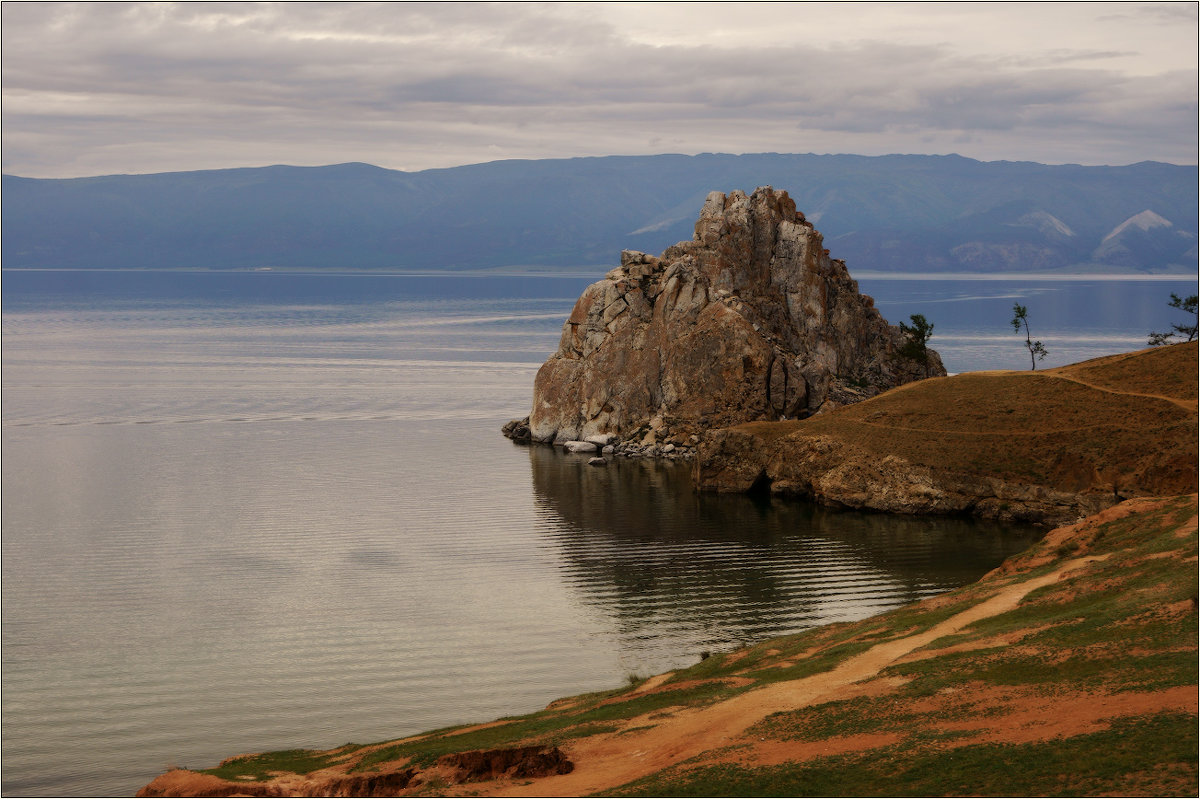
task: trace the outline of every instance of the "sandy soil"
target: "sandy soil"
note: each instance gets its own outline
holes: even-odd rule
[[[748,741],[744,730],[773,713],[861,695],[854,684],[875,677],[880,671],[940,637],[957,632],[973,622],[1014,609],[1025,595],[1040,587],[1056,583],[1069,573],[1099,558],[1084,557],[1068,561],[1050,574],[1006,585],[993,596],[919,634],[881,643],[861,654],[848,659],[833,670],[799,680],[774,684],[702,709],[680,709],[672,718],[659,720],[655,728],[618,735],[594,735],[563,747],[576,766],[572,773],[519,784],[501,782],[472,785],[479,795],[508,796],[578,796],[610,789],[701,754]],[[736,762],[767,763],[804,759],[807,749],[809,757],[873,748],[892,742],[892,735],[863,735],[806,745],[751,741],[751,747],[736,754]],[[1119,714],[1115,701],[1110,710],[1094,703],[1081,708],[1074,726],[1080,727],[1103,717]],[[1055,734],[1067,733],[1073,722],[1056,712]],[[990,731],[991,735],[1003,736],[1004,731]],[[1019,731],[1008,731],[1019,741]]]
[[[863,752],[903,743],[906,732],[888,730],[887,718],[916,713],[927,732],[938,734],[940,748],[992,743],[1020,744],[1065,738],[1108,729],[1114,719],[1173,711],[1200,712],[1196,685],[1144,691],[1057,683],[1051,692],[1035,684],[950,683],[930,696],[904,691],[905,679],[880,673],[890,666],[975,649],[1005,646],[1005,653],[1036,657],[1050,667],[1071,653],[1036,648],[1037,635],[1054,624],[1035,624],[967,641],[938,641],[983,620],[1015,609],[1033,590],[1052,587],[1037,598],[1040,603],[1066,601],[1078,591],[1121,585],[1117,572],[1098,573],[1111,555],[1088,552],[1103,526],[1135,513],[1149,515],[1178,500],[1145,498],[1128,501],[1077,523],[1052,530],[1038,547],[1006,562],[968,589],[923,601],[925,610],[958,606],[968,597],[973,604],[926,630],[879,642],[828,671],[798,679],[768,684],[703,707],[670,707],[625,720],[619,730],[569,740],[560,747],[575,767],[570,774],[455,784],[459,775],[441,765],[421,769],[416,785],[399,787],[401,794],[428,795],[440,786],[451,795],[502,796],[578,796],[604,792],[687,761],[697,764],[729,763],[761,767]],[[357,750],[341,764],[306,775],[285,774],[268,783],[229,783],[208,775],[184,771],[171,771],[148,786],[146,795],[347,795],[391,795],[396,789],[385,784],[350,786],[345,779],[403,779],[408,763],[400,761],[377,772],[356,776],[345,773],[367,750]],[[879,715],[860,728],[872,731],[810,740],[761,738],[750,728],[772,714],[857,698],[879,699]],[[1183,763],[1178,775],[1143,772],[1122,775],[1113,788],[1124,795],[1155,794],[1168,785],[1186,794],[1196,777]],[[1194,615],[1196,599],[1180,599],[1146,605],[1145,611],[1124,620],[1134,628],[1146,617],[1186,619]],[[620,702],[635,696],[672,691],[704,680],[671,683],[668,672],[605,701]],[[822,643],[797,656],[772,649],[753,668],[791,664],[825,650]],[[1175,518],[1174,537],[1192,538],[1198,521],[1194,515],[1182,524]],[[1144,562],[1167,554],[1195,564],[1195,551],[1143,552]],[[753,680],[726,672],[721,682],[745,685]],[[723,668],[747,656],[744,650],[726,657]],[[1062,560],[1063,543],[1076,548],[1073,558]],[[566,708],[582,699],[556,701],[551,707]],[[502,721],[472,726],[463,732],[509,723]],[[1044,567],[1053,571],[1030,577],[1030,571]]]

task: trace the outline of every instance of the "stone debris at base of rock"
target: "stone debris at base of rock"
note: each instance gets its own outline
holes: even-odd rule
[[[641,443],[641,437],[633,441],[620,441],[617,437],[609,435],[592,436],[592,441],[567,441],[562,443],[563,450],[567,452],[590,453],[598,450],[602,456],[619,456],[629,458],[653,457],[669,460],[692,460],[696,454],[696,448],[700,441],[700,437],[693,434],[686,436],[672,436],[670,442],[662,446],[655,443]],[[501,429],[504,435],[517,443],[526,444],[531,443],[529,428],[529,418],[509,420]],[[599,440],[607,440],[615,442],[599,446]],[[588,444],[597,449],[587,449]],[[657,441],[656,435],[651,441]]]

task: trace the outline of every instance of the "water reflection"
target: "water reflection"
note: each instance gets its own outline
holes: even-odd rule
[[[669,639],[695,653],[705,648],[724,648],[829,622],[861,618],[974,581],[1010,555],[1025,549],[1041,534],[1034,529],[966,519],[913,517],[829,511],[805,502],[768,497],[702,494],[692,491],[688,466],[617,458],[604,467],[588,466],[586,457],[564,454],[550,447],[529,448],[535,503],[563,560],[563,573],[581,601],[602,611],[612,620],[630,658],[662,668],[654,653]]]

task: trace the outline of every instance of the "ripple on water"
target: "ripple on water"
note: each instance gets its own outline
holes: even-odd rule
[[[621,461],[601,471],[550,449],[516,447],[498,435],[499,425],[523,409],[537,364],[556,346],[559,324],[579,291],[554,300],[460,299],[433,308],[385,293],[352,307],[320,297],[254,306],[201,302],[78,309],[5,314],[3,506],[3,792],[7,795],[126,795],[172,763],[205,768],[236,752],[375,741],[437,727],[531,711],[560,696],[621,685],[630,672],[649,674],[696,663],[699,653],[871,613],[972,580],[1030,541],[1029,535],[981,525],[828,513],[798,503],[693,495],[685,468]]]

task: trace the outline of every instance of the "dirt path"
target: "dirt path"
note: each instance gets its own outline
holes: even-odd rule
[[[1089,382],[1053,369],[1043,371],[987,370],[965,373],[963,375],[984,376],[1047,377],[1071,382],[1098,391],[1114,395],[1120,395],[1165,401],[1191,413],[1196,413],[1198,409],[1197,401],[1172,397],[1167,395],[1129,391]],[[1015,430],[976,432],[935,428],[922,428],[898,425],[893,422],[885,423],[873,422],[866,419],[847,419],[846,423],[886,429],[903,429],[907,431],[936,434],[954,433],[959,435],[1017,437],[1025,436],[1034,437],[1046,434],[1047,430],[1035,430],[1025,431]],[[893,394],[920,386],[923,381],[916,381],[892,388],[888,393]],[[1099,429],[1108,425],[1099,423],[1095,425],[1068,429],[1074,430]]]
[[[984,370],[973,372],[961,373],[965,375],[996,376],[1036,376],[1049,377],[1069,381],[1092,389],[1110,394],[1132,396],[1166,401],[1191,412],[1197,412],[1197,401],[1158,394],[1137,392],[1125,390],[1090,382],[1060,371],[1072,367],[1057,367],[1039,372],[1032,370],[1027,371],[1009,370]],[[898,388],[918,385],[918,383],[912,383]]]
[[[1085,381],[1081,379],[1063,374],[1055,374],[1054,377],[1110,394],[1131,396],[1162,400],[1169,402],[1187,411],[1196,412],[1197,408],[1197,401],[1176,398],[1165,395],[1136,392],[1118,389]]]
[[[576,768],[571,774],[549,777],[521,785],[503,784],[482,791],[481,795],[510,796],[578,796],[610,789],[698,755],[737,742],[747,728],[774,712],[798,709],[834,699],[852,684],[874,676],[890,664],[937,639],[957,632],[974,622],[1012,610],[1032,590],[1058,582],[1067,573],[1101,558],[1088,557],[1070,560],[1050,574],[1005,586],[995,595],[919,634],[878,644],[867,651],[850,658],[831,671],[798,680],[774,684],[702,709],[684,709],[650,729],[619,735],[601,735],[580,739],[566,747]]]

